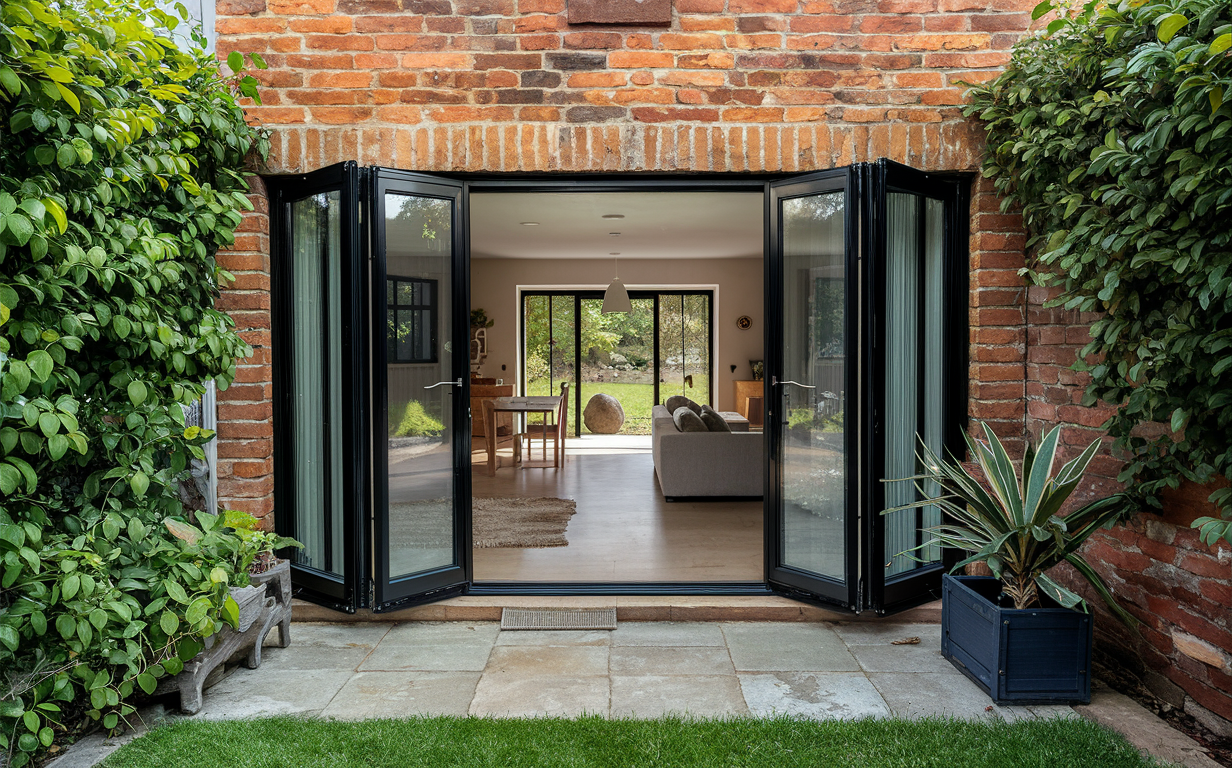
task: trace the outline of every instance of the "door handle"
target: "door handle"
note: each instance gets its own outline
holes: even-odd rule
[[[772,384],[784,385],[789,384],[808,389],[816,389],[816,385],[808,385],[798,382],[790,380],[780,381],[772,377]]]
[[[460,388],[463,384],[461,377],[453,381],[441,381],[434,384],[424,387],[425,390],[429,390],[444,385],[456,386]]]

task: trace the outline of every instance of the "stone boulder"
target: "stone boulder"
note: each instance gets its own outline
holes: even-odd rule
[[[608,394],[595,394],[588,402],[583,412],[583,420],[585,425],[592,433],[603,434],[613,434],[618,433],[624,423],[624,412],[618,400]]]

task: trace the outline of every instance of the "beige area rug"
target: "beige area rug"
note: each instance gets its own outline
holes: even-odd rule
[[[542,548],[567,546],[566,529],[570,519],[576,513],[576,502],[570,499],[517,497],[501,498],[473,497],[473,547],[478,548]],[[447,499],[432,499],[419,502],[394,503],[390,505],[390,538],[392,547],[403,549],[431,549],[452,548],[452,507]]]

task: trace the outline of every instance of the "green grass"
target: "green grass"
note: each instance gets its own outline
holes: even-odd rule
[[[1153,765],[1117,735],[1083,719],[1006,722],[870,720],[820,722],[784,719],[705,720],[536,719],[425,718],[347,722],[281,717],[227,722],[183,722],[160,728],[122,748],[102,764],[104,768],[336,768],[350,766],[385,768],[465,766],[469,768],[673,768],[677,766],[855,768],[1138,768]]]

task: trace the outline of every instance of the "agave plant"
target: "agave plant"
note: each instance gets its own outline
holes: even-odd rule
[[[971,553],[954,567],[954,572],[972,562],[984,562],[1002,583],[1004,594],[1013,600],[1015,609],[1038,606],[1040,590],[1064,607],[1086,606],[1082,598],[1047,575],[1048,570],[1065,561],[1082,574],[1117,617],[1130,625],[1138,621],[1118,605],[1102,579],[1077,551],[1098,528],[1109,528],[1132,509],[1123,493],[1100,499],[1062,516],[1059,512],[1080,481],[1099,447],[1098,439],[1055,471],[1060,427],[1053,428],[1035,445],[1028,444],[1020,475],[1000,440],[988,425],[980,423],[988,442],[965,436],[971,454],[982,471],[986,483],[981,482],[958,461],[944,461],[925,445],[919,453],[925,473],[913,478],[926,498],[885,512],[937,505],[942,510],[946,523],[927,529],[933,538],[916,550],[939,545]],[[940,487],[940,493],[930,498],[926,486]]]

